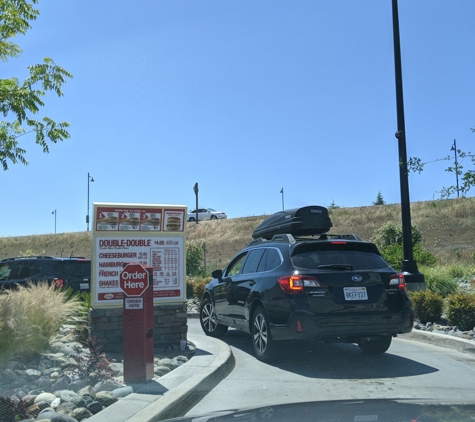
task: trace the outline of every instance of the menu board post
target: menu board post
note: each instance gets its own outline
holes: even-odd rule
[[[151,285],[153,276],[153,271],[152,267],[134,263],[130,263],[125,266],[120,275],[120,284],[121,288],[125,294],[123,301],[123,311],[124,327],[123,334],[124,356],[124,381],[127,383],[143,383],[153,378],[154,374],[153,370],[154,358],[153,317],[153,298]]]

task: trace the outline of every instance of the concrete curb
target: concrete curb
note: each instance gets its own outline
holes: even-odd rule
[[[225,343],[210,337],[188,335],[188,340],[194,344],[197,350],[194,356],[188,362],[164,376],[140,386],[133,386],[135,392],[120,400],[89,419],[90,422],[153,422],[171,418],[183,416],[234,369],[235,360],[230,347]]]
[[[475,341],[471,340],[463,339],[448,335],[417,330],[412,329],[414,330],[410,333],[398,335],[398,338],[418,341],[452,349],[468,354],[475,355]]]

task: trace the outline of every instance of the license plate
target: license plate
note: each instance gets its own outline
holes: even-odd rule
[[[89,283],[80,283],[80,290],[88,290],[89,288]]]
[[[344,288],[343,288],[345,299],[346,300],[366,300],[368,299],[366,287],[346,287]]]

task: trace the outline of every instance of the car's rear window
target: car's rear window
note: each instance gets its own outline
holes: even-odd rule
[[[376,270],[388,268],[388,263],[380,256],[376,247],[372,244],[351,243],[343,242],[325,242],[323,243],[315,243],[301,244],[293,251],[292,258],[293,265],[297,267],[309,269],[326,269],[321,266],[336,265],[350,266],[354,270]]]
[[[60,274],[65,277],[73,277],[82,278],[91,277],[91,262],[88,260],[73,260],[69,261],[65,260],[66,261],[57,261],[55,264],[55,270]]]

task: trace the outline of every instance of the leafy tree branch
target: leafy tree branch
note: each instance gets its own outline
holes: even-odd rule
[[[468,193],[475,185],[475,170],[473,169],[464,170],[464,165],[461,163],[466,159],[470,159],[472,165],[475,167],[475,155],[470,152],[465,152],[459,149],[454,149],[455,157],[448,156],[423,163],[419,157],[410,157],[407,164],[408,171],[417,172],[420,174],[424,169],[425,165],[435,162],[442,161],[449,161],[454,160],[453,165],[449,165],[445,170],[456,175],[458,181],[460,176],[461,177],[459,186],[453,185],[446,187],[441,188],[441,198],[448,198],[454,194],[460,192],[464,195]],[[472,132],[475,132],[475,129],[471,128]]]
[[[26,150],[20,146],[18,138],[31,132],[35,132],[35,143],[42,147],[44,153],[49,153],[48,142],[55,143],[71,138],[67,130],[69,122],[57,122],[46,116],[37,118],[41,108],[45,106],[43,99],[48,92],[53,92],[59,97],[63,96],[62,85],[73,75],[58,65],[50,58],[44,58],[43,63],[28,66],[29,76],[22,82],[14,77],[0,80],[0,112],[4,119],[0,121],[0,162],[4,170],[8,170],[8,163],[15,164],[19,162],[27,165]],[[34,6],[39,0],[0,0],[0,59],[4,61],[20,55],[22,51],[19,46],[10,40],[20,34],[25,34],[31,27],[30,22],[37,19],[39,12]]]

